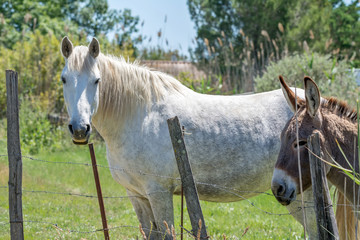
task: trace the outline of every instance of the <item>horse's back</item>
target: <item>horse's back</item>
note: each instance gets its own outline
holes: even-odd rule
[[[173,155],[167,131],[166,119],[177,115],[186,132],[185,141],[195,178],[199,182],[210,183],[210,185],[198,185],[198,190],[201,198],[214,201],[223,201],[227,197],[228,201],[239,200],[238,196],[220,189],[211,184],[250,191],[262,191],[268,189],[270,185],[272,171],[280,145],[279,138],[282,129],[291,115],[291,111],[287,106],[281,90],[277,90],[260,94],[232,96],[215,96],[196,94],[184,97],[178,96],[167,99],[165,108],[160,102],[160,115],[163,116],[162,123],[164,132],[161,136],[166,136],[164,140],[168,142],[169,152]],[[251,195],[250,192],[244,195]]]

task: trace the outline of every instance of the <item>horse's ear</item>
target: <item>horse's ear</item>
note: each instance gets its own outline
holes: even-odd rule
[[[69,40],[67,36],[66,36],[62,39],[61,46],[61,52],[64,57],[64,58],[68,58],[71,54],[73,49],[73,45],[71,41]]]
[[[280,74],[279,78],[281,85],[282,90],[286,100],[291,110],[294,112],[299,108],[301,104],[304,104],[304,102],[302,99],[297,96],[295,98],[295,93],[291,90],[285,82],[282,76]],[[296,106],[297,103],[297,108]]]
[[[306,108],[309,115],[313,117],[315,116],[319,108],[321,99],[319,90],[315,82],[309,77],[306,77],[304,78],[305,90]]]
[[[100,46],[98,40],[94,37],[88,47],[89,49],[89,51],[90,55],[94,58],[98,57],[98,56],[100,53]]]

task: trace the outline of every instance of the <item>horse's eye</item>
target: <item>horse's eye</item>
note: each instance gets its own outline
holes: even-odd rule
[[[66,83],[66,79],[63,77],[61,77],[61,79],[64,85]]]
[[[102,80],[99,78],[97,78],[95,82],[95,84],[97,84]]]
[[[306,145],[307,145],[307,141],[303,140],[300,140],[298,145],[296,141],[294,144],[294,148],[296,148],[300,147],[300,148]]]

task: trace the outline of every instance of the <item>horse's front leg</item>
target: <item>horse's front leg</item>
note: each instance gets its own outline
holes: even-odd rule
[[[149,193],[148,197],[151,207],[155,220],[156,231],[157,230],[155,239],[172,239],[171,233],[170,231],[170,235],[167,233],[166,228],[164,221],[168,224],[169,230],[174,225],[173,192],[166,190],[159,190],[157,191],[153,191],[153,193]]]
[[[138,219],[147,237],[149,236],[150,232],[150,230],[155,222],[155,219],[153,214],[151,208],[149,200],[145,197],[139,196],[139,194],[138,193],[127,190],[127,193],[129,197],[135,211]]]
[[[174,223],[173,208],[173,197],[171,192],[165,191],[153,191],[149,190],[147,195],[143,197],[139,197],[139,194],[131,191],[127,189],[127,193],[130,198],[132,204],[137,215],[138,219],[141,224],[144,231],[148,239],[158,240],[167,239],[172,239],[172,237],[167,234],[165,224],[164,226],[164,221],[166,221],[170,229]]]

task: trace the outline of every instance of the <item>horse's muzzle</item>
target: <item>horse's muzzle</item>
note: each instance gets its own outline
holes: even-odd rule
[[[91,133],[91,128],[90,124],[82,125],[75,126],[71,124],[69,124],[68,127],[70,132],[72,136],[73,143],[79,145],[83,145],[87,144]]]

